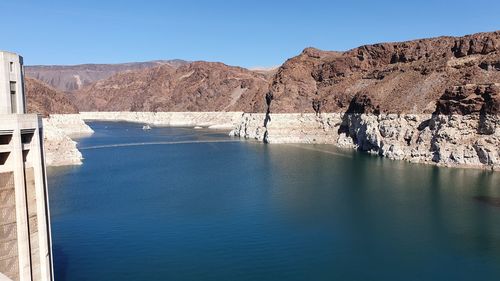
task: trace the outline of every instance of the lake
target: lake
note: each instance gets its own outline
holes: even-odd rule
[[[500,280],[500,173],[470,169],[441,168],[390,160],[327,145],[267,145],[259,142],[234,139],[221,132],[186,128],[154,128],[145,132],[140,124],[118,122],[95,122],[88,124],[96,131],[93,136],[79,140],[79,146],[85,158],[83,166],[48,169],[55,275],[57,281],[101,280],[105,281],[160,280],[462,280]]]

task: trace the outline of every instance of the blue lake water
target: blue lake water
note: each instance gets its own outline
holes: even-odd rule
[[[97,122],[90,124],[96,132],[93,136],[79,141],[85,160],[81,167],[49,168],[49,186],[56,281],[212,280],[500,280],[500,207],[495,198],[500,198],[500,173],[468,169],[451,169],[393,161],[356,152],[339,150],[327,145],[267,145],[250,141],[216,142],[232,140],[225,133],[179,128],[156,128],[143,132],[141,124]],[[141,145],[112,147],[106,145],[144,143]]]

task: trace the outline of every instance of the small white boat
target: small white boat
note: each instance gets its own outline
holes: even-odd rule
[[[147,124],[143,126],[142,129],[145,130],[151,130],[151,129],[150,125]]]

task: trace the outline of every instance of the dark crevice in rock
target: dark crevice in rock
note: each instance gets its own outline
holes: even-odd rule
[[[274,97],[272,92],[268,92],[265,97],[266,101],[266,107],[267,105],[266,113],[264,121],[264,126],[266,130],[265,130],[263,139],[264,143],[268,143],[268,133],[267,126],[271,119],[270,112],[271,114],[271,104]]]
[[[436,114],[452,115],[453,114],[465,115],[482,113],[485,114],[500,114],[500,101],[499,88],[498,84],[491,83],[489,84],[477,84],[456,86],[446,89],[445,92],[436,103]]]
[[[324,105],[325,105],[327,101],[324,99],[313,98],[312,105],[313,109],[317,116],[321,114],[321,110]]]
[[[417,128],[419,131],[423,131],[425,128],[429,127],[431,120],[432,119],[428,119],[423,121],[422,121]]]
[[[364,114],[362,113],[379,115],[381,112],[380,107],[379,105],[375,105],[370,97],[366,94],[360,93],[361,94],[356,94],[352,99],[350,103],[346,112],[347,113],[351,113]]]

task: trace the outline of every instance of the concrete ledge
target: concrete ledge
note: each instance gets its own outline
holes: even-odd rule
[[[0,274],[0,281],[13,281],[10,279],[6,276],[1,273]]]

